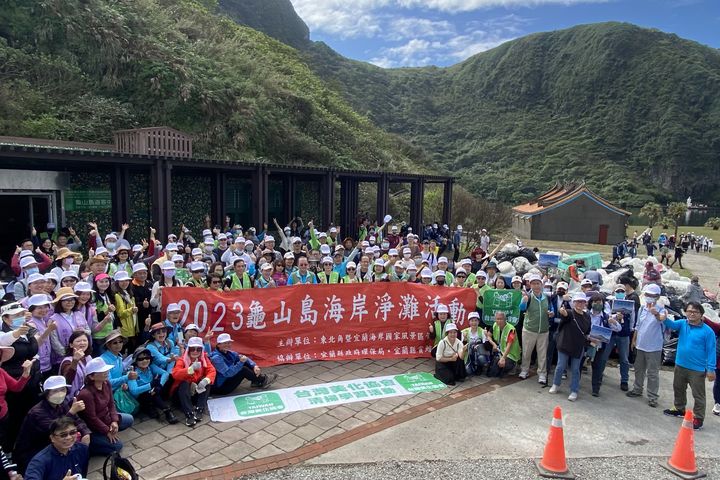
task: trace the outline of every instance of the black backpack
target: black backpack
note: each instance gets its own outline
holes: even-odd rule
[[[103,474],[104,480],[138,480],[138,476],[134,468],[131,463],[117,452],[107,457],[103,465]]]

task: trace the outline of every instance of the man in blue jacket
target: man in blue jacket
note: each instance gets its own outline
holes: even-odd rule
[[[705,379],[711,382],[715,380],[716,358],[716,342],[715,335],[712,329],[703,323],[704,308],[697,302],[689,302],[686,306],[685,311],[687,318],[674,321],[668,319],[664,321],[664,327],[679,332],[673,383],[674,397],[674,407],[663,411],[665,415],[680,417],[684,416],[687,399],[686,391],[689,384],[694,400],[693,412],[694,416],[693,429],[698,430],[702,428],[706,409]]]
[[[251,381],[251,385],[258,388],[267,389],[277,378],[277,373],[270,376],[262,373],[260,367],[255,364],[250,358],[230,350],[233,341],[229,334],[223,333],[218,336],[216,348],[211,354],[210,358],[217,373],[215,383],[212,390],[212,395],[226,395],[231,393],[239,386],[243,379],[247,379]]]
[[[69,417],[60,417],[51,423],[50,434],[51,444],[42,450],[30,461],[24,477],[27,480],[65,480],[76,477],[72,475],[80,474],[82,478],[87,477],[89,454],[88,446],[75,440],[78,432],[74,420]]]

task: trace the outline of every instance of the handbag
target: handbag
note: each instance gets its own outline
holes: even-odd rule
[[[103,476],[104,480],[138,480],[138,476],[132,464],[126,459],[120,456],[119,452],[114,452],[113,454],[107,457],[103,465]],[[110,471],[108,472],[108,466]]]
[[[120,388],[113,393],[113,398],[115,402],[116,409],[120,412],[128,414],[133,415],[139,410],[139,402],[131,395],[127,391]]]

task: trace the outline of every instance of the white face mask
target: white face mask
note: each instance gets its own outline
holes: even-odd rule
[[[66,397],[66,393],[64,391],[60,391],[58,392],[54,392],[48,395],[47,398],[49,403],[53,405],[59,405],[63,403]]]

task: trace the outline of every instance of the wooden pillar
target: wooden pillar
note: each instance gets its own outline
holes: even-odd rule
[[[330,224],[334,222],[335,185],[335,173],[329,170],[323,177],[321,183],[322,220],[323,228],[328,229]]]
[[[258,165],[252,175],[252,196],[253,224],[259,233],[262,228],[262,224],[268,221],[268,172],[264,166]]]
[[[443,216],[442,219],[443,224],[447,224],[451,229],[453,228],[450,224],[452,216],[452,209],[453,187],[453,180],[445,180],[444,185]]]
[[[377,183],[377,210],[376,215],[378,224],[382,224],[384,216],[388,214],[389,204],[389,180],[387,174],[383,173]]]
[[[425,183],[424,179],[418,179],[413,182],[411,186],[410,211],[410,225],[415,233],[421,232],[423,229],[424,203],[424,191]]]

